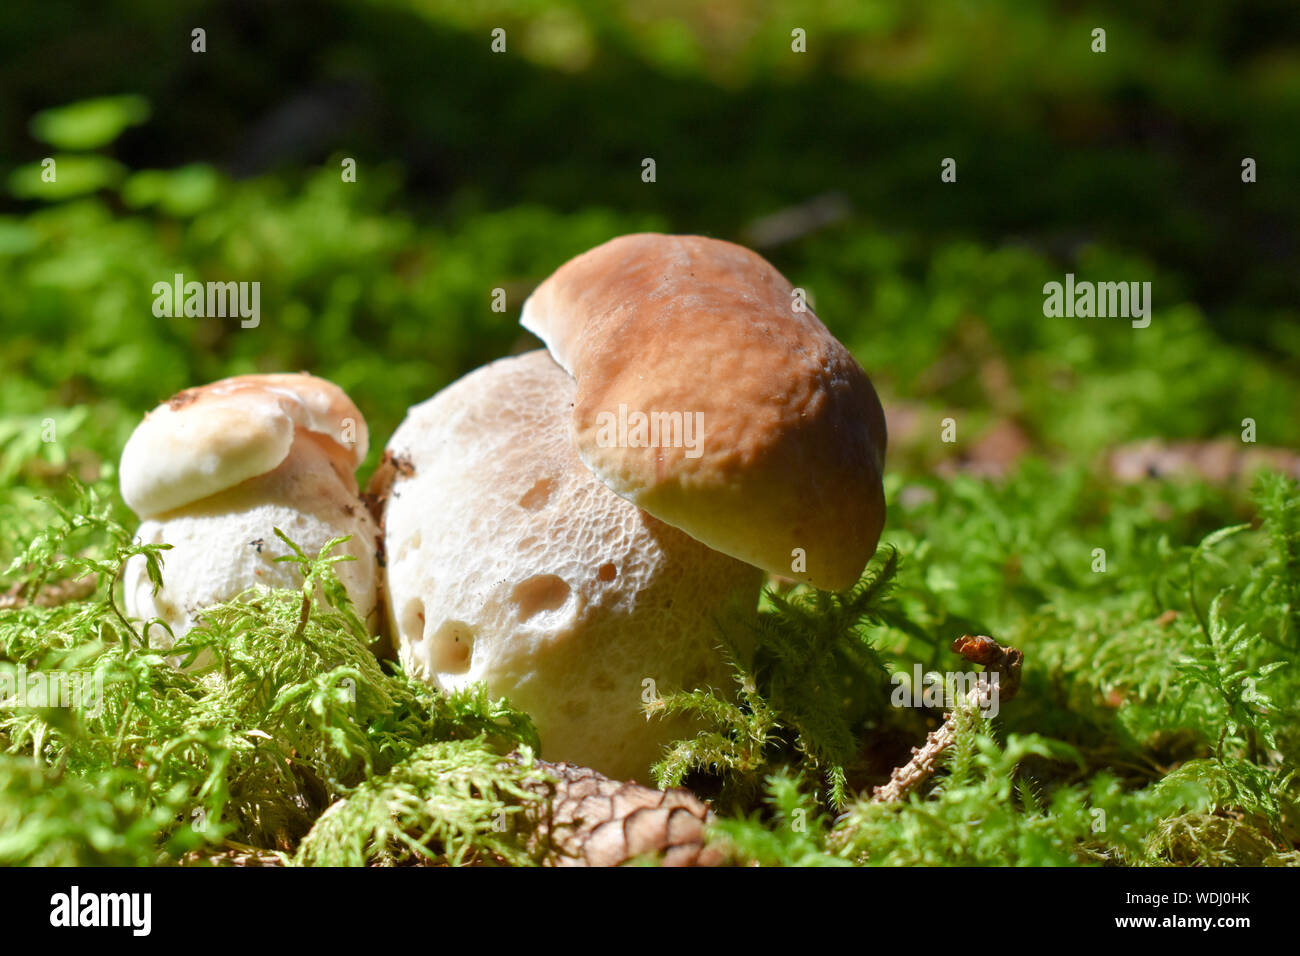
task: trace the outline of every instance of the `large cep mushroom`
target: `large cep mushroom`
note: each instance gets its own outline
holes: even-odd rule
[[[180,392],[149,413],[129,438],[120,462],[120,486],[125,501],[142,520],[137,536],[143,543],[172,545],[164,554],[163,588],[155,596],[141,556],[129,561],[123,577],[127,612],[140,619],[162,619],[178,638],[192,627],[204,608],[236,597],[254,587],[300,587],[303,580],[296,564],[273,560],[289,551],[273,531],[278,528],[310,555],[335,537],[352,536],[335,551],[357,559],[334,565],[360,617],[373,623],[377,608],[377,528],[358,494],[354,471],[368,452],[368,433],[364,418],[340,387],[308,374],[243,375]],[[151,635],[155,646],[167,647],[168,640]]]
[[[647,725],[641,714],[643,688],[728,686],[716,647],[721,627],[735,638],[737,619],[753,613],[762,569],[831,589],[854,585],[877,546],[885,515],[881,481],[886,427],[879,399],[861,368],[771,264],[740,246],[700,237],[632,235],[610,241],[562,265],[525,303],[521,320],[550,350],[488,365],[411,410],[389,445],[385,523],[390,619],[407,669],[439,687],[452,688],[480,680],[534,716],[546,758],[578,762],[615,777],[641,777],[679,727]]]

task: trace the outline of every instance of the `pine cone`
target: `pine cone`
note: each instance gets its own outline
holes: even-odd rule
[[[536,829],[529,843],[547,866],[615,866],[648,857],[665,866],[719,866],[730,862],[725,851],[716,845],[705,846],[705,827],[714,817],[708,806],[688,790],[680,788],[661,791],[630,782],[613,781],[591,769],[568,763],[537,762],[554,779],[533,785],[541,800],[528,814],[528,822]]]

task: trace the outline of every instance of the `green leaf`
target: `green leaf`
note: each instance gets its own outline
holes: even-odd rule
[[[128,127],[145,122],[150,114],[149,102],[139,95],[123,95],[86,100],[39,112],[32,117],[29,128],[33,136],[60,149],[71,150],[90,150],[99,148],[112,142]]]
[[[11,173],[8,182],[10,192],[15,198],[57,201],[86,195],[116,185],[125,174],[125,169],[115,161],[105,157],[93,155],[81,156],[60,154],[53,157],[52,181],[46,180],[46,167],[38,162],[19,167]]]
[[[211,166],[204,164],[192,164],[173,170],[148,170],[135,173],[127,179],[122,188],[122,200],[128,206],[136,209],[156,206],[169,215],[188,218],[214,204],[220,192],[220,178]]]

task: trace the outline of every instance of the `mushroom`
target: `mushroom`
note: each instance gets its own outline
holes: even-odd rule
[[[885,517],[882,476],[887,431],[880,401],[862,368],[810,310],[801,294],[762,257],[737,245],[704,237],[639,234],[616,238],[569,261],[542,283],[524,305],[521,323],[540,338],[577,384],[572,430],[581,459],[614,492],[712,548],[771,572],[831,590],[853,586],[876,548]]]
[[[163,587],[155,596],[141,555],[129,560],[124,574],[125,608],[135,618],[163,620],[178,638],[192,628],[203,608],[232,599],[254,587],[301,587],[302,575],[296,564],[273,560],[289,551],[274,533],[277,527],[310,555],[335,537],[352,536],[335,551],[357,559],[334,565],[359,617],[373,621],[377,611],[377,528],[359,496],[354,473],[369,448],[365,419],[339,386],[307,374],[257,374],[230,378],[180,392],[146,415],[127,441],[119,467],[122,498],[142,520],[137,535],[141,543],[166,544]]]
[[[833,589],[853,585],[876,548],[885,515],[881,475],[886,441],[883,410],[866,374],[771,264],[739,246],[706,238],[633,235],[611,241],[561,266],[525,303],[521,320],[550,350],[500,361],[467,376],[412,411],[394,436],[373,490],[384,496],[389,616],[407,670],[447,690],[481,680],[535,718],[546,758],[584,763],[615,778],[643,775],[666,741],[691,731],[684,723],[646,725],[640,707],[648,692],[667,687],[729,686],[717,647],[721,626],[735,641],[754,612],[762,569]]]
[[[733,638],[748,632],[735,624],[754,616],[762,578],[757,569],[718,553],[610,492],[579,459],[570,436],[568,412],[575,398],[575,384],[544,350],[487,364],[412,409],[390,441],[377,494],[387,494],[384,520],[389,617],[406,671],[448,691],[480,681],[534,718],[546,756],[580,763],[619,779],[644,776],[666,743],[693,730],[683,719],[647,721],[642,707],[662,689],[732,684],[728,669],[716,649],[726,628]]]

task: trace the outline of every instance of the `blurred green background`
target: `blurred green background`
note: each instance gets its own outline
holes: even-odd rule
[[[180,388],[235,373],[304,369],[340,382],[369,416],[376,453],[409,406],[481,363],[535,344],[516,324],[526,293],[566,258],[619,233],[645,229],[702,233],[754,245],[812,297],[819,315],[864,363],[892,414],[891,469],[906,472],[966,453],[981,436],[1009,437],[1011,451],[1085,460],[1132,439],[1237,436],[1242,418],[1255,418],[1262,445],[1300,445],[1300,6],[1292,2],[913,2],[909,0],[652,2],[341,0],[314,2],[115,1],[0,5],[0,479],[110,473],[123,440],[146,409]],[[1044,319],[1042,285],[1069,272],[1094,281],[1152,281],[1155,318],[1141,331],[1121,319]],[[220,318],[155,318],[151,287],[181,272],[188,280],[261,282],[261,326]],[[940,419],[959,421],[957,446],[938,442]],[[58,183],[40,182],[42,158],[56,158]],[[957,159],[957,183],[940,182],[942,158]],[[1258,183],[1241,182],[1242,158],[1257,160]],[[60,440],[41,443],[42,422],[54,417]],[[641,181],[642,158],[657,160],[657,182]],[[339,176],[344,157],[357,160],[357,183]],[[507,290],[507,312],[492,312],[492,289]],[[1091,52],[1093,28],[1106,29],[1106,53]],[[191,52],[193,28],[206,30],[206,53]],[[806,31],[806,53],[791,52],[793,29]],[[491,51],[493,29],[505,29],[507,52]]]
[[[896,672],[952,666],[949,641],[962,633],[990,634],[1025,651],[1024,689],[998,720],[1009,733],[1038,732],[1075,747],[1074,756],[1029,766],[1030,787],[1097,783],[1111,773],[1133,792],[1215,760],[1232,789],[1208,810],[1140,810],[1156,863],[1298,861],[1300,735],[1300,508],[1295,485],[1273,480],[1248,499],[1247,452],[1300,477],[1300,5],[1293,0],[918,2],[914,0],[570,0],[224,0],[0,3],[0,573],[0,602],[55,557],[85,514],[57,516],[38,497],[73,499],[69,475],[82,479],[135,527],[115,493],[117,455],[142,414],[179,389],[232,374],[305,369],[343,385],[370,420],[372,466],[406,409],[482,363],[538,345],[516,322],[527,293],[570,256],[637,229],[701,233],[753,246],[809,294],[819,315],[872,375],[890,418],[885,538],[902,559],[889,626],[861,628]],[[1044,818],[1024,794],[1009,800],[1000,768],[965,806],[923,808],[930,849],[897,856],[892,825],[871,845],[878,861],[1061,862],[1096,833],[1075,790],[1054,791],[1061,854],[1044,856]],[[1069,273],[1084,281],[1152,283],[1152,323],[1137,330],[1124,318],[1045,318],[1043,286]],[[260,282],[260,325],[245,330],[237,318],[155,317],[153,286],[180,273],[189,281]],[[54,648],[64,609],[88,633],[111,604],[12,613],[7,657]],[[854,785],[879,780],[920,736],[912,731],[866,746]],[[77,860],[83,848],[76,789],[37,786]],[[1281,667],[1247,708],[1236,659],[1223,650],[1229,626],[1251,636],[1241,667]],[[1173,467],[1130,450],[1149,438],[1176,449],[1202,480],[1155,480]],[[1253,821],[1250,852],[1222,836],[1218,813]],[[842,697],[864,741],[873,739],[864,695]],[[35,797],[15,789],[13,819],[37,819]],[[134,860],[154,858],[149,834],[129,838]],[[93,794],[124,791],[118,777],[90,777]],[[1256,748],[1256,728],[1277,729],[1277,750]],[[940,181],[944,158],[957,160],[957,182]],[[41,181],[43,159],[56,160],[57,182]],[[1241,181],[1245,157],[1256,161],[1258,182]],[[1253,419],[1257,444],[1242,444],[1243,419]],[[206,53],[191,52],[193,29],[205,30]],[[644,158],[656,160],[656,182],[642,182]],[[1106,53],[1092,52],[1095,28],[1106,30]],[[356,159],[356,183],[340,176],[346,158]],[[1215,533],[1240,520],[1260,530]]]

